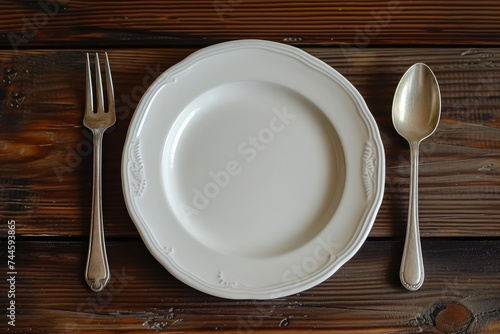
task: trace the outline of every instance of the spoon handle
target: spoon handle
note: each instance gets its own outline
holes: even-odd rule
[[[418,177],[419,155],[419,141],[410,142],[411,165],[410,188],[408,222],[405,242],[400,272],[400,280],[405,288],[411,291],[417,290],[422,286],[424,279],[424,269],[419,230],[418,211]]]

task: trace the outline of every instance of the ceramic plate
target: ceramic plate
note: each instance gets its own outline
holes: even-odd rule
[[[132,119],[123,152],[122,173],[124,195],[129,212],[150,252],[175,277],[196,289],[215,296],[234,299],[268,299],[300,292],[316,285],[328,278],[360,248],[370,231],[382,199],[384,186],[384,152],[377,126],[360,94],[347,80],[331,67],[300,49],[278,43],[254,40],[245,40],[223,43],[200,50],[162,74],[145,93]]]

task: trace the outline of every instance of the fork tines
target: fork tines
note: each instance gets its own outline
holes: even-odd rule
[[[99,57],[98,53],[95,54],[96,97],[97,109],[94,109],[93,91],[90,60],[89,53],[87,53],[86,76],[86,100],[85,117],[84,122],[86,123],[93,119],[95,119],[97,115],[108,114],[111,118],[105,123],[113,122],[109,126],[115,123],[115,105],[113,85],[109,61],[107,53],[105,53],[106,62],[105,66],[107,105],[106,110],[104,107],[104,98],[102,81]]]

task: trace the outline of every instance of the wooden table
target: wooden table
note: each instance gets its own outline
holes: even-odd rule
[[[5,1],[0,4],[0,228],[1,333],[134,333],[138,332],[329,333],[500,333],[500,2],[492,0],[462,1],[391,0],[387,1],[297,1],[216,0],[204,1],[101,1],[64,0],[58,1]],[[331,65],[355,85],[365,99],[380,129],[386,152],[386,187],[383,202],[369,238],[357,254],[329,279],[314,288],[288,297],[264,301],[219,299],[194,290],[174,278],[150,255],[126,211],[121,189],[120,160],[128,125],[139,99],[155,77],[196,50],[218,42],[245,38],[265,39],[297,46]],[[393,130],[391,115],[392,96],[403,72],[415,62],[424,62],[433,69],[441,87],[442,115],[438,131],[422,144],[420,159],[420,222],[426,273],[425,285],[417,292],[406,291],[400,284],[398,274],[406,225],[409,179],[409,152],[407,143]],[[104,211],[109,261],[113,274],[109,285],[101,294],[90,291],[83,278],[88,246],[92,179],[92,158],[88,131],[82,125],[85,92],[84,53],[88,51],[108,51],[112,67],[119,118],[113,132],[106,135],[104,145]],[[8,252],[8,237],[15,232],[15,251]],[[15,264],[8,268],[9,255]]]

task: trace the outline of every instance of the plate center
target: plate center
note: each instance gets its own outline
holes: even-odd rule
[[[251,257],[274,256],[296,249],[316,236],[332,219],[341,197],[345,181],[345,169],[344,154],[336,132],[331,123],[319,108],[299,93],[281,85],[260,81],[229,82],[214,88],[198,96],[184,109],[168,134],[162,158],[163,185],[168,203],[182,226],[195,238],[210,248],[222,252]]]

